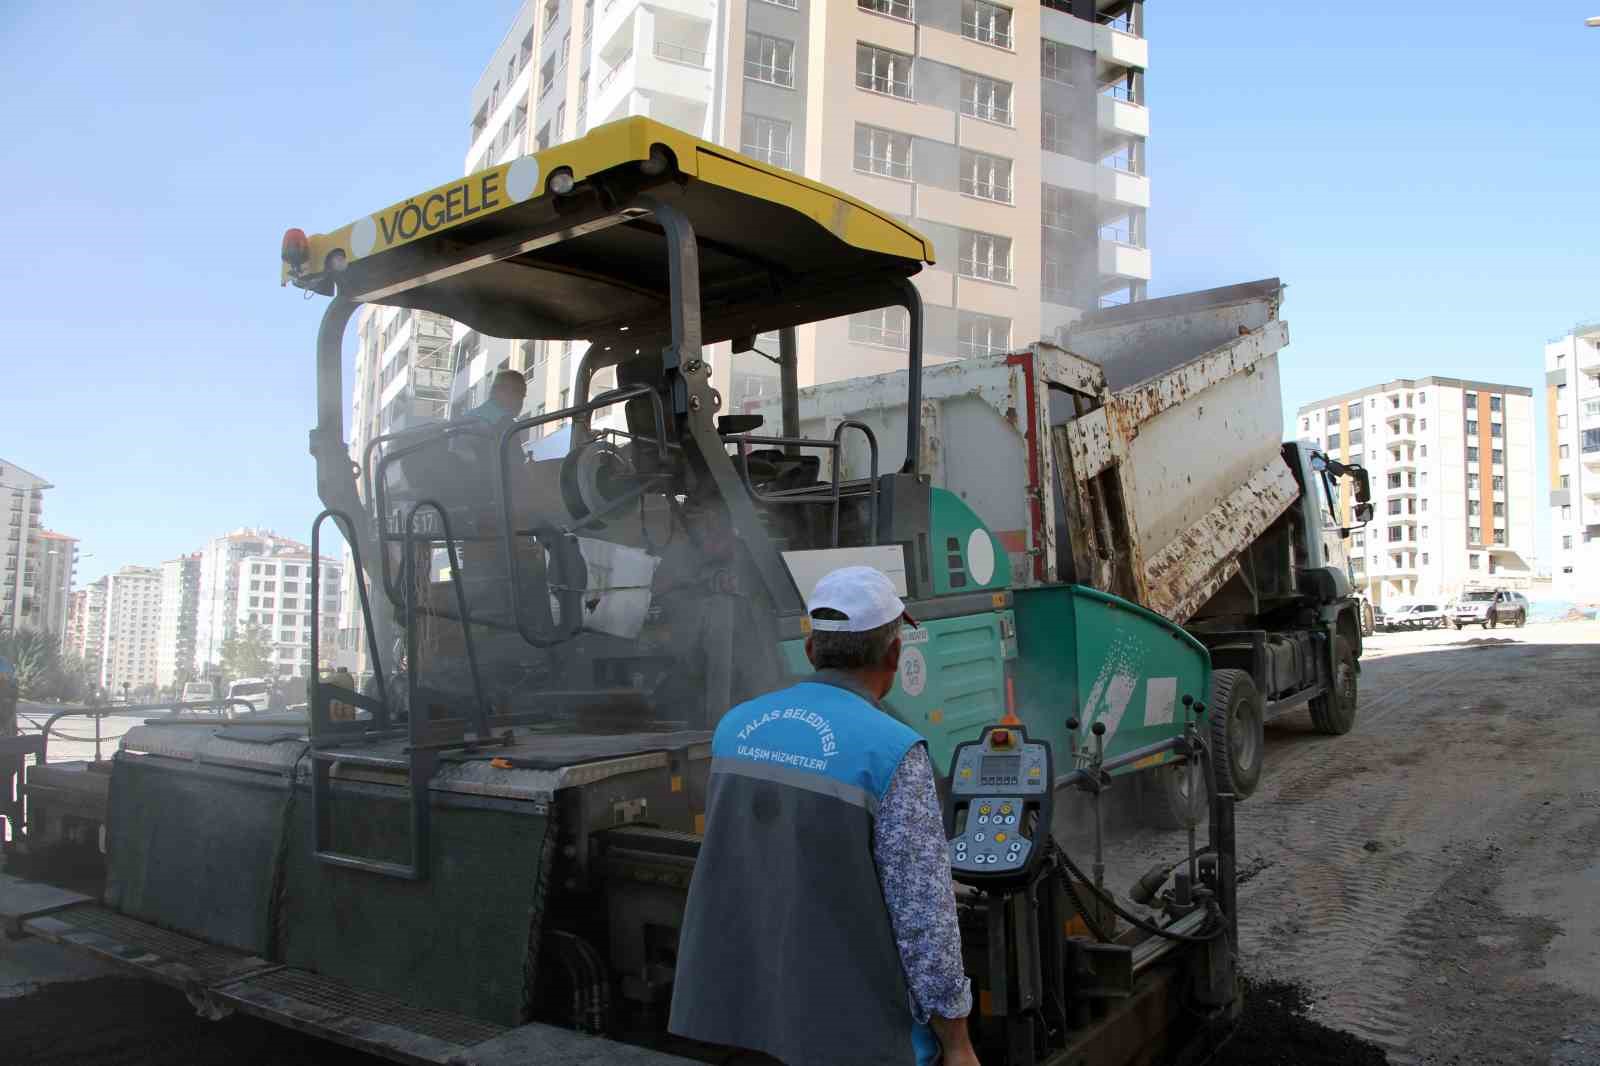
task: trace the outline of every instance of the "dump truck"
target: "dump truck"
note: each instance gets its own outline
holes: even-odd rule
[[[327,300],[315,347],[317,418],[309,439],[323,511],[309,531],[314,561],[336,528],[351,551],[360,634],[377,671],[367,692],[313,676],[307,716],[221,722],[176,715],[130,729],[109,765],[79,776],[104,788],[105,883],[97,899],[0,888],[0,914],[22,931],[95,953],[185,990],[208,1017],[241,1010],[408,1063],[726,1062],[729,1051],[687,1044],[665,1032],[684,905],[704,829],[712,726],[733,704],[808,673],[806,590],[841,565],[872,564],[891,576],[916,621],[884,709],[920,733],[945,776],[980,743],[1055,753],[1049,788],[1116,805],[1131,775],[1164,771],[1188,780],[1188,850],[1142,883],[1133,911],[1050,836],[1050,820],[1024,820],[1031,864],[963,886],[958,900],[967,966],[981,1005],[970,1024],[985,1063],[1117,1066],[1196,1046],[1239,1007],[1232,795],[1204,787],[1211,654],[1174,620],[1088,582],[1018,580],[1010,546],[972,505],[924,471],[923,303],[912,278],[933,260],[931,244],[896,218],[835,190],[640,117],[419,194],[321,235],[290,229],[281,248],[283,283]],[[587,341],[569,407],[496,423],[472,416],[377,438],[353,458],[343,427],[342,337],[361,304],[432,310],[492,336]],[[723,414],[706,347],[892,305],[911,322],[896,425],[846,420],[819,437],[802,432],[792,332],[781,347],[782,414]],[[72,780],[44,756],[52,789],[28,793],[44,817]],[[860,475],[826,459],[849,447],[867,456]],[[23,840],[43,866],[50,840]],[[313,562],[311,600],[326,576]]]
[[[1013,594],[1060,585],[1087,586],[1137,604],[1176,623],[1208,649],[1214,668],[1208,698],[1217,788],[1243,798],[1253,792],[1262,771],[1264,722],[1305,707],[1319,732],[1342,735],[1354,726],[1363,628],[1361,603],[1352,591],[1337,504],[1348,493],[1362,522],[1371,516],[1366,470],[1338,462],[1306,442],[1283,442],[1278,357],[1288,340],[1281,281],[1265,280],[1090,311],[1067,329],[1060,343],[951,361],[923,370],[918,470],[972,509],[1007,551]],[[905,419],[905,371],[800,389],[799,425],[810,436],[826,436],[842,425],[865,425],[892,443]],[[1109,655],[1089,695],[1086,719],[1115,722],[1140,712],[1133,684],[1117,679],[1118,657]],[[1050,701],[1031,698],[1070,683],[1047,653],[1025,656],[1018,680],[1020,715],[1054,714]],[[1163,774],[1155,821],[1181,825],[1189,804],[1182,770]],[[838,453],[846,475],[903,459],[892,444],[875,459],[852,437]],[[988,566],[987,545],[950,542],[941,549],[975,569]]]

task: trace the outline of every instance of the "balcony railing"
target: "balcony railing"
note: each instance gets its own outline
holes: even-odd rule
[[[625,67],[632,62],[633,54],[631,49],[618,59],[611,69],[599,82],[597,86],[597,93],[603,93]]]
[[[1141,102],[1135,98],[1134,93],[1124,84],[1114,83],[1101,90],[1101,95],[1138,106],[1142,106]]]
[[[1134,35],[1130,14],[1125,12],[1117,15],[1100,15],[1097,21],[1111,29],[1120,32]]]
[[[703,50],[664,41],[655,41],[653,48],[654,55],[664,60],[703,68],[706,64],[707,53]]]

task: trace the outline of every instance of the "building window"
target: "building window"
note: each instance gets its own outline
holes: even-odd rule
[[[536,151],[542,151],[548,148],[551,142],[551,124],[548,122],[541,127],[536,139]]]
[[[554,137],[557,142],[561,141],[565,137],[566,117],[566,105],[564,101],[558,106],[553,123],[554,127]]]
[[[1501,502],[1495,502],[1493,505],[1493,510],[1492,512],[1495,517],[1504,517],[1506,513],[1506,505]]]
[[[1342,412],[1340,408],[1334,407],[1326,410],[1326,420],[1328,424],[1335,424],[1340,422],[1342,417]]]
[[[1363,441],[1363,430],[1358,428],[1348,430],[1348,444],[1353,447],[1360,445]]]
[[[1011,283],[1011,240],[1007,237],[962,229],[960,238],[959,275],[995,282]]]
[[[791,123],[786,121],[757,115],[747,114],[743,119],[741,149],[745,154],[769,164],[787,169],[790,162]]]
[[[1475,446],[1470,446],[1466,448],[1466,460],[1469,462],[1475,462],[1479,461],[1479,448]]]
[[[1498,422],[1490,422],[1490,434],[1492,438],[1498,438],[1503,437],[1503,424]]]
[[[1569,551],[1572,547],[1573,539],[1571,535],[1563,535],[1561,539],[1561,547]]]
[[[1388,515],[1398,515],[1402,514],[1402,501],[1398,498],[1388,500]]]
[[[1561,444],[1559,447],[1559,457],[1563,459],[1570,458],[1570,446],[1566,444]]]
[[[908,21],[913,19],[913,5],[912,0],[857,0],[857,5],[860,9]]]
[[[750,79],[780,86],[793,88],[794,83],[794,43],[790,41],[754,32],[746,32],[745,76]]]
[[[1478,435],[1479,430],[1477,421],[1472,419],[1465,420],[1465,431],[1468,437],[1474,437]]]
[[[1341,438],[1341,434],[1337,432],[1328,433],[1328,439],[1327,448],[1332,449],[1340,448]]]
[[[958,354],[965,358],[989,354],[1005,353],[1010,348],[1010,319],[965,311],[960,311],[958,325]]]
[[[1561,474],[1559,478],[1561,490],[1570,488],[1570,475],[1565,474]]]
[[[765,0],[765,2],[778,6],[793,9],[797,9],[797,0]]]
[[[962,35],[970,39],[1008,49],[1012,48],[1012,13],[1010,9],[984,0],[964,0],[962,19]]]
[[[901,307],[887,307],[852,315],[849,320],[849,336],[853,342],[898,350],[906,350],[908,342],[909,322],[907,309]]]
[[[1505,485],[1505,478],[1501,475],[1492,475],[1491,480],[1491,487],[1493,492],[1498,493],[1503,492]]]
[[[1481,505],[1480,501],[1470,499],[1466,501],[1466,512],[1468,516],[1477,516],[1481,514]]]
[[[1387,535],[1388,541],[1392,543],[1403,541],[1403,528],[1399,525],[1389,525]]]
[[[961,110],[962,114],[1009,126],[1012,122],[1012,83],[972,74],[963,74],[962,85]]]
[[[1427,445],[1422,445],[1419,449],[1419,456],[1423,458],[1427,457]]]
[[[555,73],[555,58],[551,57],[541,65],[538,94],[539,98],[543,99],[554,85]]]
[[[1429,565],[1429,553],[1425,552],[1421,554],[1421,561],[1424,566]]]
[[[1585,401],[1584,410],[1585,417],[1589,417],[1600,416],[1600,399],[1590,400]]]
[[[961,154],[960,191],[965,194],[985,199],[1008,204],[1013,201],[1012,184],[1012,160],[964,149]]]
[[[1046,184],[1041,186],[1042,200],[1042,223],[1045,228],[1068,233],[1073,232],[1071,213],[1071,192],[1067,189]]]
[[[1068,128],[1068,119],[1064,116],[1047,110],[1042,112],[1041,146],[1044,150],[1065,154],[1069,152]]]
[[[1506,529],[1497,527],[1493,531],[1493,544],[1502,545],[1506,544]]]
[[[1310,420],[1307,418],[1302,418],[1302,432],[1309,432],[1310,426]]]
[[[1067,45],[1048,39],[1041,39],[1041,76],[1046,79],[1064,84],[1070,84],[1070,71]]]
[[[1463,394],[1464,407],[1471,409],[1475,409],[1477,405],[1477,393],[1469,391]]]
[[[859,171],[906,180],[912,177],[912,139],[910,135],[885,129],[857,124],[855,131],[855,169]]]
[[[1502,449],[1495,448],[1491,450],[1491,461],[1492,465],[1502,465],[1504,462],[1504,453]]]
[[[1570,520],[1572,516],[1572,510],[1571,505],[1562,505],[1561,508],[1560,515],[1563,520]]]
[[[1499,412],[1503,410],[1503,397],[1500,395],[1491,395],[1490,400],[1490,408],[1491,412]]]
[[[1054,257],[1047,249],[1043,254],[1041,283],[1042,297],[1044,301],[1070,307],[1070,275],[1066,265]]]
[[[1568,415],[1563,413],[1558,416],[1558,428],[1564,429],[1568,427]]]
[[[912,60],[910,56],[865,44],[858,44],[856,82],[858,88],[906,99],[912,99]]]

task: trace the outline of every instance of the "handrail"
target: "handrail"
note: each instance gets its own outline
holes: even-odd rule
[[[879,480],[879,456],[877,440],[870,427],[858,420],[843,420],[836,428],[831,440],[818,440],[798,437],[739,435],[726,438],[738,446],[740,459],[740,472],[747,490],[753,499],[766,504],[831,504],[832,510],[831,547],[839,547],[839,528],[842,499],[842,438],[846,429],[859,429],[866,437],[870,451],[869,529],[872,543],[876,543],[878,534]],[[793,446],[825,449],[833,452],[835,463],[831,489],[827,497],[821,499],[799,494],[763,494],[755,488],[750,474],[748,446],[752,444],[775,446]]]
[[[69,707],[52,714],[41,726],[20,713],[17,719],[27,722],[41,733],[45,742],[39,756],[39,764],[48,763],[48,743],[51,736],[67,741],[87,743],[91,740],[96,744],[95,762],[101,761],[100,750],[104,739],[100,734],[100,720],[106,717],[131,715],[151,711],[166,711],[175,715],[188,708],[214,710],[237,705],[247,708],[246,714],[255,712],[254,705],[247,700],[236,698],[224,698],[220,700],[127,705],[108,705],[104,707]],[[95,723],[95,736],[90,738],[63,733],[53,727],[62,718],[73,716],[92,717]],[[231,714],[227,720],[234,720]]]

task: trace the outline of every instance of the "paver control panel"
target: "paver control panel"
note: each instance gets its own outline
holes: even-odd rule
[[[1030,875],[1049,834],[1053,775],[1049,744],[1030,740],[1020,727],[996,726],[986,728],[979,740],[958,745],[952,763],[947,822],[951,868],[956,879],[977,886]]]

